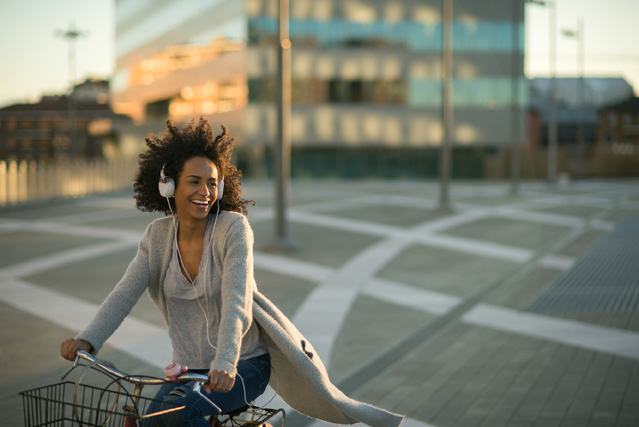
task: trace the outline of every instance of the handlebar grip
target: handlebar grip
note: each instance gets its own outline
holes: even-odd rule
[[[90,362],[96,362],[97,359],[94,356],[87,352],[83,350],[77,350],[76,355],[76,359],[78,358],[82,358]]]

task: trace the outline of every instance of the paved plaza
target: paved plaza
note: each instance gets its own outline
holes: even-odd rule
[[[288,315],[319,351],[335,383],[350,396],[406,415],[405,427],[502,426],[639,426],[639,180],[575,182],[553,186],[540,182],[522,183],[517,196],[510,196],[508,183],[452,182],[450,211],[438,210],[438,184],[412,181],[308,181],[292,182],[288,231],[300,249],[287,254],[268,250],[274,238],[273,183],[248,181],[244,186],[244,196],[257,202],[247,216],[255,232],[255,264],[258,287]],[[18,391],[57,382],[70,364],[59,357],[59,343],[82,329],[125,270],[148,223],[160,215],[137,212],[129,192],[0,209],[0,361],[5,367],[0,375],[0,405],[7,425],[22,425],[22,404]],[[171,355],[163,321],[146,295],[99,355],[125,372],[160,376]],[[287,427],[325,425],[290,412]],[[274,398],[270,388],[260,402]],[[277,397],[269,405],[284,405]]]

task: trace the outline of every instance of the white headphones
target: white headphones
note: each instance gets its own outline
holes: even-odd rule
[[[161,173],[160,180],[158,184],[158,188],[160,193],[163,197],[168,198],[173,197],[175,193],[175,184],[174,180],[170,177],[166,176],[164,169],[166,164],[161,168]],[[216,201],[221,200],[223,196],[224,186],[224,177],[221,178],[223,179],[219,181],[217,187],[217,197]]]

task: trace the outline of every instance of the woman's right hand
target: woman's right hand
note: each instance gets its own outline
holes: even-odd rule
[[[62,342],[61,347],[61,356],[66,359],[73,362],[76,358],[76,354],[78,350],[83,350],[89,353],[92,347],[91,344],[83,340],[79,340],[71,338],[66,340]]]

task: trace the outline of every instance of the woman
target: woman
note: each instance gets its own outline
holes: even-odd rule
[[[253,273],[253,233],[245,217],[247,201],[240,197],[240,172],[230,163],[233,141],[224,127],[222,134],[215,136],[206,120],[201,119],[197,127],[192,124],[181,130],[167,121],[167,131],[161,138],[147,137],[148,151],[140,156],[140,166],[135,181],[136,203],[140,210],[175,213],[174,218],[159,219],[149,225],[139,245],[138,251],[123,277],[103,303],[89,326],[76,337],[62,342],[61,355],[72,361],[79,348],[95,354],[127,315],[146,289],[167,323],[173,349],[173,361],[208,374],[210,381],[206,390],[209,398],[225,412],[244,406],[263,393],[268,382],[295,409],[310,416],[341,424],[364,422],[374,426],[395,426],[401,423],[401,417],[346,397],[330,383],[324,367],[310,344],[272,303],[257,291]],[[187,406],[177,413],[180,418],[174,425],[187,426],[207,426],[204,416],[218,412],[188,387],[168,384],[160,389],[155,399]],[[271,362],[275,375],[271,377]]]
[[[166,320],[173,349],[173,361],[201,373],[209,373],[208,397],[226,412],[243,406],[263,393],[268,383],[271,371],[268,351],[251,316],[253,284],[247,268],[251,259],[249,240],[251,231],[243,214],[247,201],[240,198],[239,171],[230,163],[232,142],[225,128],[220,136],[215,137],[207,123],[202,121],[197,128],[190,126],[181,131],[169,123],[167,133],[161,138],[147,138],[148,151],[140,156],[140,165],[135,184],[137,207],[144,211],[175,212],[176,219],[156,221],[147,228],[136,256],[124,277],[102,305],[98,314],[89,327],[76,338],[62,342],[62,356],[71,360],[79,349],[96,352],[129,312],[146,289]],[[179,411],[180,420],[177,425],[208,425],[203,416],[218,412],[189,388],[168,384],[161,388],[156,398],[187,405],[187,409]],[[158,254],[169,252],[166,267],[155,261]],[[146,272],[153,267],[161,273],[154,278]],[[226,184],[222,195],[220,190],[222,181]]]

